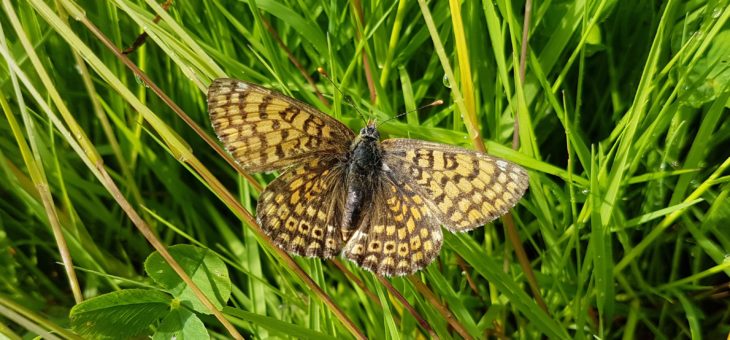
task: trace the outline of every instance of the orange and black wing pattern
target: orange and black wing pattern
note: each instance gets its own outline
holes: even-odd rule
[[[440,223],[426,203],[428,198],[424,197],[412,181],[385,169],[378,178],[372,190],[372,197],[367,206],[363,207],[362,219],[343,248],[342,255],[363,268],[382,276],[399,276],[411,274],[432,262],[438,255],[442,244],[443,236]]]
[[[257,220],[264,231],[281,248],[298,255],[327,258],[339,253],[343,242],[339,226],[346,189],[342,159],[346,155],[355,134],[340,122],[306,104],[277,92],[243,81],[222,78],[214,81],[208,89],[208,108],[212,124],[216,133],[226,149],[245,170],[252,172],[284,170],[280,176],[268,185],[259,198],[257,208]]]
[[[467,231],[483,225],[503,215],[516,204],[525,192],[529,185],[527,172],[521,167],[510,162],[478,152],[443,144],[409,139],[388,139],[381,142],[384,152],[384,163],[401,177],[410,179],[427,204],[443,226],[451,231]]]
[[[353,131],[335,119],[304,103],[279,93],[251,83],[233,79],[222,78],[214,80],[208,90],[208,109],[214,130],[226,149],[245,170],[251,172],[266,172],[281,169],[312,158],[330,154],[342,155],[346,153],[354,137]]]
[[[343,167],[338,160],[325,157],[309,160],[302,164],[290,168],[268,185],[258,200],[257,213],[258,222],[267,234],[280,248],[301,256],[328,258],[338,254],[342,248],[343,238],[340,226],[346,192]]]

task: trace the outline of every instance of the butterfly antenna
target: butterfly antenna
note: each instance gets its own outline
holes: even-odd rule
[[[326,71],[322,66],[317,68],[318,73],[328,80],[332,85],[340,94],[348,105],[354,109],[358,114],[363,121],[366,126],[368,123],[361,111],[357,108],[355,104],[352,100],[350,96],[344,94],[335,83],[331,79]]]
[[[398,114],[379,123],[378,125],[381,125],[389,121],[396,119],[405,115],[409,113],[416,112],[430,107],[442,105],[444,103],[443,100],[439,99],[430,103],[417,108],[413,110],[408,111]]]

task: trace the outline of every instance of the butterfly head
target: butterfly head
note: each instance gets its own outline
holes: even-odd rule
[[[367,122],[367,125],[360,130],[360,138],[365,139],[376,140],[376,141],[380,139],[379,133],[376,128],[376,125],[374,121],[371,120]]]

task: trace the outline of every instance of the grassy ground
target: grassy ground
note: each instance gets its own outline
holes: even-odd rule
[[[730,138],[730,1],[537,1],[532,9],[524,79],[519,74],[524,8],[521,1],[344,2],[290,1],[176,1],[166,13],[155,1],[2,1],[0,20],[0,104],[5,119],[0,119],[0,332],[7,337],[127,336],[131,333],[199,337],[260,337],[485,338],[725,338],[730,331],[730,207],[728,177]],[[530,169],[530,189],[511,216],[469,233],[447,235],[440,257],[427,269],[409,278],[380,279],[343,260],[330,261],[290,258],[263,239],[251,216],[259,191],[273,175],[240,176],[220,152],[210,129],[204,93],[212,78],[227,76],[262,84],[306,101],[357,129],[362,123],[358,114],[316,70],[320,66],[365,115],[381,120],[441,98],[446,104],[388,122],[379,129],[386,137],[410,137],[487,150]],[[155,253],[162,245],[190,244],[172,255],[179,260],[184,248],[218,275],[213,290],[193,274],[203,292],[218,291],[211,306],[187,304],[191,297],[160,277],[166,262]],[[129,46],[144,29],[149,35],[144,45],[126,57],[111,50]],[[512,150],[515,117],[519,120],[518,150]],[[179,261],[190,274],[189,262]]]

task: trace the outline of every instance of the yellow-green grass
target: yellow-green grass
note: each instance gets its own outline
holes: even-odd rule
[[[730,162],[730,1],[535,1],[530,16],[524,79],[519,76],[525,9],[521,2],[489,1],[175,1],[166,11],[155,1],[2,1],[0,20],[0,220],[0,333],[13,339],[36,334],[75,337],[69,314],[75,304],[107,293],[161,290],[159,283],[145,271],[145,259],[164,245],[191,244],[217,254],[228,269],[232,294],[218,315],[196,313],[211,337],[275,337],[478,338],[502,336],[512,338],[725,338],[730,331],[730,207],[728,178]],[[468,233],[447,235],[439,259],[413,277],[382,279],[341,259],[336,262],[290,257],[273,246],[254,224],[256,198],[274,174],[241,175],[217,149],[206,111],[205,90],[212,79],[226,75],[272,87],[309,103],[356,129],[362,126],[362,115],[382,121],[403,112],[409,113],[380,127],[383,136],[416,138],[480,149],[528,168],[531,188],[509,218]],[[126,57],[118,53],[145,31],[146,43]],[[419,111],[413,109],[442,98],[444,105]],[[324,68],[345,97],[315,70]],[[161,332],[160,321],[153,321],[145,333]],[[519,120],[516,150],[512,148],[515,118]],[[320,99],[307,77],[316,85],[328,104]]]

